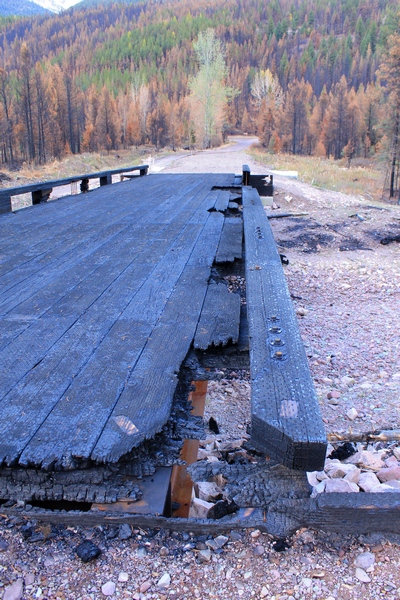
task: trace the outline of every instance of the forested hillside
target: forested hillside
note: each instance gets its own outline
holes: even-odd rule
[[[0,7],[0,17],[7,16],[19,16],[17,15],[28,16],[42,14],[49,14],[50,11],[29,0],[2,0]]]
[[[376,75],[387,50],[389,37],[398,29],[398,0],[221,0],[210,2],[206,0],[168,0],[162,3],[112,4],[72,9],[59,15],[21,19],[0,25],[0,125],[1,161],[10,163],[21,160],[40,162],[71,152],[86,150],[108,150],[147,143],[160,147],[203,143],[196,135],[196,113],[191,109],[189,81],[196,74],[197,66],[193,43],[201,32],[211,27],[225,48],[226,84],[236,90],[218,128],[220,135],[230,131],[258,133],[265,147],[297,153],[352,157],[376,152],[385,142],[385,120],[390,114],[387,96]]]

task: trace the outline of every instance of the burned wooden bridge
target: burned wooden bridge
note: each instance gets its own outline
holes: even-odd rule
[[[191,380],[213,378],[212,366],[231,366],[250,355],[252,390],[251,444],[258,450],[294,472],[286,493],[293,501],[293,483],[302,499],[308,492],[304,471],[323,468],[327,440],[278,254],[257,191],[232,174],[188,174],[138,177],[111,187],[101,187],[89,193],[42,204],[0,216],[1,245],[0,256],[0,501],[67,500],[101,503],[121,501],[124,509],[141,496],[132,478],[160,472],[178,462],[183,440],[199,433],[196,418],[191,416],[187,398]],[[246,276],[247,311],[242,308],[239,296],[229,292],[223,277],[231,268],[241,268]]]
[[[114,463],[161,429],[169,418],[179,370],[192,344],[204,348],[239,340],[240,296],[228,293],[225,283],[216,283],[210,273],[214,263],[228,263],[241,258],[243,224],[240,211],[229,210],[230,189],[235,183],[234,175],[222,175],[167,175],[150,177],[118,185],[118,192],[109,193],[109,188],[28,209],[2,218],[1,312],[2,326],[0,365],[1,412],[0,462],[10,465],[65,469],[89,463]],[[246,188],[244,208],[249,289],[249,315],[251,324],[252,356],[257,407],[254,415],[257,446],[274,454],[291,467],[306,468],[322,466],[325,446],[323,428],[307,417],[305,405],[317,410],[304,355],[299,362],[298,350],[289,338],[294,323],[283,325],[288,308],[286,298],[277,292],[282,286],[281,266],[259,200]],[[285,334],[273,335],[273,322],[285,328]],[[277,344],[285,344],[282,353]],[[269,409],[265,398],[272,400]]]

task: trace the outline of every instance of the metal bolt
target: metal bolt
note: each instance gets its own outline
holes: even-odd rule
[[[277,326],[272,326],[274,327],[269,328],[269,330],[271,333],[275,333],[276,334],[281,333],[281,328]]]

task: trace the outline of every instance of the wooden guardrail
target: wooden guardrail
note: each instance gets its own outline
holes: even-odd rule
[[[80,181],[80,191],[83,193],[89,191],[89,179],[99,179],[101,187],[112,183],[112,175],[130,173],[134,171],[139,171],[139,176],[145,176],[148,172],[149,165],[140,165],[124,168],[115,169],[80,175],[73,176],[66,178],[35,183],[17,187],[8,188],[0,191],[0,214],[12,211],[11,197],[26,193],[32,193],[32,205],[47,201],[54,187],[58,187]],[[128,178],[133,176],[126,175]]]
[[[318,402],[296,318],[277,249],[270,226],[258,193],[254,188],[243,187],[243,210],[246,263],[246,289],[249,330],[250,361],[252,396],[252,415],[251,442],[259,450],[264,452],[289,468],[310,471],[323,469],[327,442]]]

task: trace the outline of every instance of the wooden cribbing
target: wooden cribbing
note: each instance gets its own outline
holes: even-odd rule
[[[249,330],[252,400],[252,426],[251,439],[254,446],[290,468],[306,470],[318,470],[323,468],[326,449],[326,437],[315,392],[299,330],[276,245],[258,193],[254,188],[243,187],[243,209],[246,263],[246,289]]]

